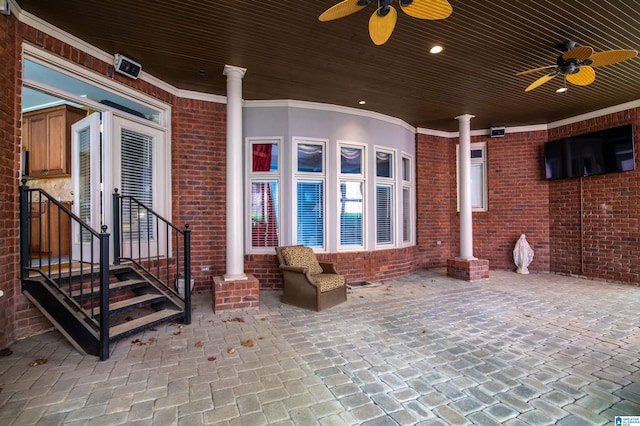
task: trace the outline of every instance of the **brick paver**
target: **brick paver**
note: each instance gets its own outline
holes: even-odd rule
[[[15,342],[12,356],[0,358],[0,424],[10,426],[26,424],[201,424],[408,425],[412,424],[477,425],[612,424],[615,415],[640,415],[640,290],[636,287],[547,274],[522,275],[492,270],[490,280],[472,283],[451,279],[439,271],[424,271],[383,283],[376,287],[351,291],[348,302],[319,313],[281,304],[278,291],[262,291],[259,310],[212,313],[210,294],[195,294],[193,323],[181,328],[171,323],[115,344],[110,359],[105,362],[77,353],[56,331]],[[149,345],[132,344],[133,339],[145,342],[153,336],[157,340]],[[37,358],[48,358],[47,364],[29,365]],[[253,347],[240,345],[250,339]]]

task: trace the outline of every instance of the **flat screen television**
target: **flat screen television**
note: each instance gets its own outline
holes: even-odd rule
[[[635,170],[634,146],[633,125],[629,124],[621,126],[548,142],[544,144],[545,173],[546,179],[559,179]]]

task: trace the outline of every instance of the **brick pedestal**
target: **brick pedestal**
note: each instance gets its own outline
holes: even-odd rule
[[[447,275],[452,277],[471,282],[487,279],[489,278],[489,261],[484,259],[469,260],[453,259],[447,259]]]
[[[225,281],[223,277],[213,277],[213,306],[214,312],[225,310],[246,309],[259,308],[259,282],[252,274],[247,274],[247,280],[229,281]]]

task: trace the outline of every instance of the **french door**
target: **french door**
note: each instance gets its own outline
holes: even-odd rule
[[[101,223],[101,213],[103,204],[101,186],[101,113],[96,112],[72,125],[72,181],[74,202],[73,211],[78,217],[96,231],[100,233]],[[90,232],[77,224],[72,223],[72,260],[80,260],[98,262],[99,250],[99,245]]]

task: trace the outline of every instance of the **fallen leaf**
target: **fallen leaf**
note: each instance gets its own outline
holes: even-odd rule
[[[148,329],[151,331],[157,331],[157,329],[152,327],[153,328]]]
[[[207,360],[210,361],[216,361],[217,358],[214,356],[210,356],[212,357],[208,357]]]
[[[359,296],[359,298],[364,298],[364,296]]]
[[[425,334],[426,332],[426,330],[422,330],[422,333]]]
[[[253,341],[249,339],[250,340],[248,340],[241,342],[241,346],[246,347],[253,347],[254,345]]]
[[[48,360],[47,358],[39,358],[37,359],[28,365],[32,366],[36,366],[40,365],[45,364],[49,361]]]
[[[268,318],[265,317],[261,318],[261,321],[266,321],[267,319]]]
[[[131,321],[135,318],[129,316],[125,318],[125,321]]]
[[[203,347],[203,343],[200,341],[199,341],[195,343],[195,347]]]
[[[157,340],[155,337],[152,337],[145,342],[145,341],[141,341],[140,339],[136,339],[132,341],[132,344],[135,344],[139,346],[145,346],[149,345],[153,343]]]
[[[212,320],[207,321],[212,324],[215,322]]]
[[[233,348],[228,348],[227,351],[227,353],[231,354],[235,353],[235,349]]]
[[[141,342],[140,339],[136,339],[131,342],[132,344],[136,344]]]
[[[235,317],[230,319],[224,320],[222,321],[224,322],[244,322],[244,319],[240,317]]]
[[[257,339],[262,340],[265,338],[261,336]]]
[[[173,335],[180,335],[181,333],[181,331],[176,331],[178,332],[174,332]]]

